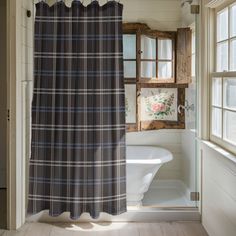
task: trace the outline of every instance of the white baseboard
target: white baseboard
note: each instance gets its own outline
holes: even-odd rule
[[[44,211],[35,215],[27,217],[27,222],[41,222],[50,223],[69,222],[73,223],[92,222],[152,222],[175,221],[200,221],[200,214],[196,208],[188,209],[158,209],[150,208],[144,209],[144,208],[136,210],[130,210],[128,206],[128,211],[118,216],[112,216],[105,213],[101,213],[99,219],[92,219],[88,213],[83,213],[80,218],[81,219],[75,220],[71,220],[69,217],[69,213],[64,213],[57,217],[51,217],[48,215],[48,211]]]

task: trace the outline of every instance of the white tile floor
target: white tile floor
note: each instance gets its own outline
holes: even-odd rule
[[[147,193],[146,193],[142,202],[143,204],[143,206],[152,206],[171,207],[177,207],[194,206],[194,202],[189,202],[183,194],[176,188],[150,188]]]

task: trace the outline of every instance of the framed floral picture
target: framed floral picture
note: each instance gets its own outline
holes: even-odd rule
[[[176,88],[141,88],[141,121],[153,121],[157,120],[172,121],[178,121],[178,115],[177,110],[178,102],[178,89]]]
[[[132,124],[136,123],[136,84],[125,84],[125,105],[126,121],[127,125],[128,123]]]

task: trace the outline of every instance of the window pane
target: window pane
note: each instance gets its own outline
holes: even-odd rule
[[[228,70],[228,42],[225,42],[217,44],[217,72],[229,71]]]
[[[232,71],[236,71],[236,40],[231,40],[230,47],[230,70]],[[236,19],[235,20],[236,22]]]
[[[125,87],[125,105],[126,123],[136,123],[136,84],[126,84]]]
[[[144,78],[156,78],[156,62],[141,62],[141,77]]]
[[[232,109],[236,109],[236,78],[232,79],[233,78],[229,79],[224,79],[224,107],[226,107]]]
[[[228,8],[225,9],[219,13],[217,15],[217,42],[228,38]]]
[[[124,59],[136,59],[136,35],[130,35],[126,34],[124,35],[123,36],[123,51]]]
[[[236,144],[236,112],[226,111],[224,111],[224,139],[234,144]]]
[[[167,59],[171,60],[172,58],[172,40],[168,39],[167,40],[163,39],[159,39],[158,42],[158,59]]]
[[[212,81],[212,105],[221,107],[222,105],[222,79],[220,78],[213,78]]]
[[[231,28],[230,26],[231,30],[231,37],[236,36],[236,4],[234,4],[233,6],[232,4],[230,18],[230,22]]]
[[[136,78],[136,62],[134,61],[124,61],[124,77],[127,78]]]
[[[141,59],[156,59],[156,39],[151,38],[144,35],[142,35],[141,38],[141,49],[142,53],[141,55]]]
[[[222,110],[218,108],[212,108],[212,134],[216,136],[221,137],[222,129]]]
[[[158,62],[158,78],[164,78],[162,79],[171,78],[172,76],[172,62]]]

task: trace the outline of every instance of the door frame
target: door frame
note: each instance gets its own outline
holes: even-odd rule
[[[7,0],[7,107],[8,111],[7,134],[7,229],[14,230],[20,227],[24,224],[25,220],[25,159],[22,154],[22,120],[21,86],[21,15],[22,11],[21,10],[22,0]]]

